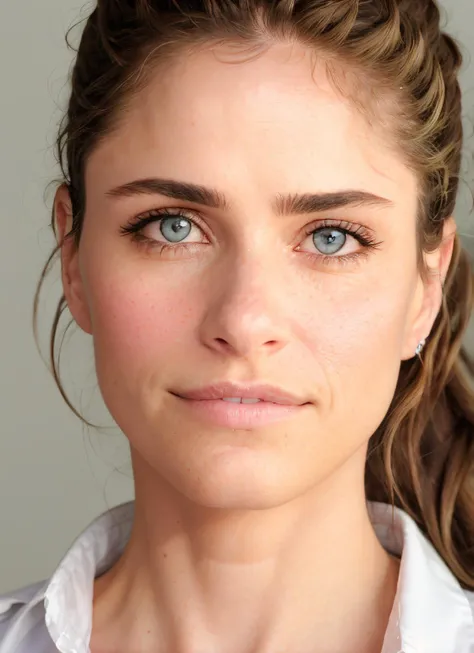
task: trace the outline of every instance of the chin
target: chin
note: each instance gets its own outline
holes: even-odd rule
[[[198,505],[211,508],[242,510],[261,510],[273,508],[284,504],[303,494],[307,490],[295,464],[292,474],[287,461],[269,460],[270,456],[247,451],[244,456],[235,453],[231,455],[221,454],[218,460],[208,463],[188,465],[186,475],[182,475],[182,470],[175,470],[174,478],[170,479],[176,490]]]

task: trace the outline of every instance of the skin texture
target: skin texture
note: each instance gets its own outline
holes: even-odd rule
[[[401,360],[412,357],[419,340],[428,336],[440,306],[442,284],[451,256],[455,222],[447,220],[442,247],[425,258],[433,273],[423,282],[416,264],[417,181],[385,134],[379,133],[329,84],[323,64],[311,69],[311,56],[301,46],[276,44],[253,60],[230,64],[211,50],[180,58],[135,98],[120,125],[90,156],[86,169],[87,206],[79,251],[68,241],[62,248],[63,284],[70,310],[78,325],[93,337],[98,380],[106,405],[130,442],[136,490],[136,516],[131,540],[120,562],[95,583],[92,653],[119,652],[190,653],[291,653],[380,651],[395,593],[398,563],[379,546],[366,513],[363,476],[368,440],[385,415],[394,393]],[[311,403],[289,419],[269,426],[243,430],[218,427],[193,417],[170,392],[197,387],[221,380],[268,382],[298,394]],[[119,233],[128,220],[142,213],[165,208],[197,221],[181,249],[160,252]],[[156,176],[215,188],[227,199],[227,209],[210,208],[157,194],[115,198],[106,192],[129,181]],[[273,205],[278,195],[351,190],[371,192],[390,201],[384,206],[355,206],[302,215],[276,214]],[[379,245],[370,251],[349,235],[341,250],[325,260],[310,232],[328,224],[359,227]],[[56,195],[56,213],[60,236],[71,228],[71,206],[64,186]],[[157,221],[142,231],[150,238],[167,243]],[[342,260],[337,257],[358,252],[359,258]]]

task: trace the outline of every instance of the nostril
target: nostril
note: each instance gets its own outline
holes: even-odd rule
[[[269,340],[271,341],[267,341],[264,346],[274,348],[279,346],[280,344],[278,340]]]

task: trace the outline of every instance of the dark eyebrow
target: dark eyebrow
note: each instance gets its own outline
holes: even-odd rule
[[[343,190],[330,192],[283,195],[278,195],[274,203],[275,212],[279,215],[318,213],[340,208],[371,205],[376,206],[393,206],[392,202],[387,199],[362,190]],[[146,178],[133,181],[109,190],[106,194],[112,197],[127,197],[145,194],[158,194],[175,199],[203,205],[216,209],[229,210],[230,205],[223,194],[217,190],[199,185],[167,179],[153,178]]]
[[[284,196],[278,195],[276,203],[276,212],[280,215],[302,214],[323,212],[346,207],[367,206],[393,206],[393,202],[383,197],[361,190],[342,190],[338,191],[317,193],[313,194],[309,193]]]
[[[174,199],[186,201],[203,205],[213,208],[224,209],[228,209],[228,204],[224,196],[216,190],[204,187],[199,185],[166,179],[154,178],[146,178],[133,181],[109,190],[106,194],[113,197],[128,197],[136,195],[151,194],[160,194]]]

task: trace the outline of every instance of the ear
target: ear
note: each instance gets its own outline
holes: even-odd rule
[[[414,357],[416,348],[420,341],[428,338],[442,304],[443,287],[448,271],[452,256],[456,232],[455,218],[451,217],[444,221],[442,240],[438,248],[432,252],[422,254],[424,259],[427,270],[426,278],[419,278],[419,285],[415,297],[416,306],[415,311],[415,317],[410,326],[410,333],[406,340],[406,344],[403,354],[402,360],[406,360]]]
[[[87,333],[92,335],[92,328],[89,309],[85,294],[79,262],[79,252],[72,237],[67,237],[72,227],[72,205],[67,185],[63,184],[57,190],[54,203],[54,217],[56,225],[57,241],[61,246],[61,259],[63,291],[72,316],[81,329]]]

